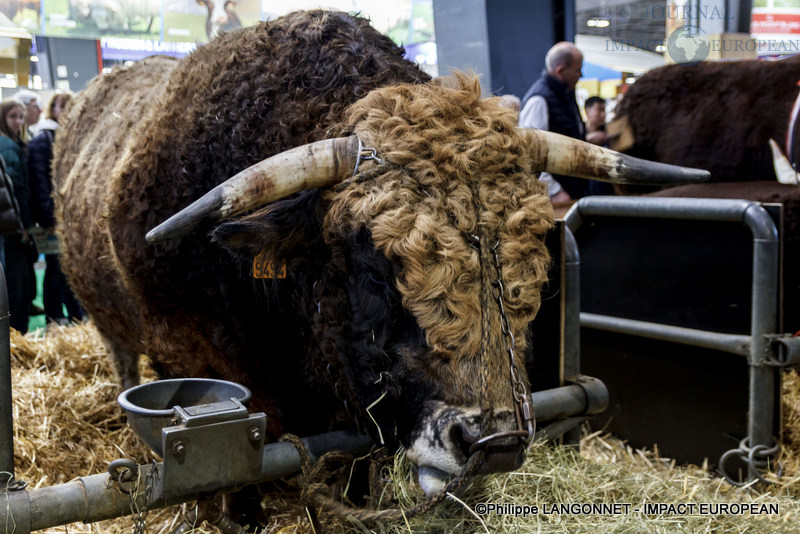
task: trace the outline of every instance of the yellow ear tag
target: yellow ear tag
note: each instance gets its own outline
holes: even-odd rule
[[[286,261],[282,260],[279,264],[271,258],[267,251],[262,250],[255,257],[253,261],[253,278],[260,279],[285,279],[287,274]]]

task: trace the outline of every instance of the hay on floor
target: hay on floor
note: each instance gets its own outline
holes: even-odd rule
[[[618,532],[798,532],[800,521],[800,378],[790,371],[784,380],[784,444],[779,458],[785,473],[770,486],[734,488],[701,466],[679,466],[651,451],[632,450],[621,440],[598,433],[584,436],[579,450],[543,444],[532,445],[525,465],[515,473],[482,477],[461,496],[423,516],[389,524],[363,525],[354,520],[340,520],[322,515],[322,524],[327,531],[344,533],[473,532],[563,532],[575,533]],[[120,391],[101,338],[90,324],[51,328],[46,335],[11,333],[15,431],[15,475],[33,488],[55,485],[78,477],[104,472],[112,460],[125,457],[144,464],[155,457],[125,424],[125,417],[115,400]],[[400,451],[382,470],[381,478],[388,482],[369,504],[375,508],[411,506],[424,500],[412,468]],[[309,517],[289,483],[264,496],[263,506],[270,519],[263,533],[311,533]],[[706,515],[685,515],[669,509],[660,514],[644,514],[644,503],[725,505],[726,514]],[[74,532],[122,533],[132,530],[132,518],[127,517],[86,525],[79,523],[51,529],[52,533]],[[181,506],[149,512],[147,533],[168,533],[182,520]],[[585,509],[553,509],[559,505],[609,505],[594,509],[602,513],[584,513]],[[778,514],[732,514],[747,503],[748,509],[770,511],[777,504]],[[501,513],[478,514],[481,502],[504,506]],[[155,378],[144,361],[141,369],[146,381]],[[203,523],[194,532],[218,532]]]

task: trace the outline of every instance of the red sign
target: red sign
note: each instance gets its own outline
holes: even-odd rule
[[[800,14],[778,13],[753,13],[751,17],[751,28],[750,30],[752,34],[800,34]]]

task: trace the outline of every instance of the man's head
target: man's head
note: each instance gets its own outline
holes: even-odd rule
[[[548,51],[545,58],[546,69],[549,74],[567,85],[570,90],[574,89],[578,81],[582,75],[583,55],[575,45],[569,42],[559,42]]]
[[[44,106],[41,98],[37,93],[23,88],[12,96],[26,107],[26,126],[32,126],[38,122]]]
[[[594,96],[587,99],[584,104],[584,109],[586,114],[588,126],[594,129],[596,129],[605,124],[606,113],[605,112],[605,101],[602,97]]]

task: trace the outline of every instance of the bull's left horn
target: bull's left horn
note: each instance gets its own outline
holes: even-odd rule
[[[705,170],[671,165],[644,160],[559,134],[535,129],[525,129],[525,133],[528,137],[530,153],[534,160],[534,170],[620,184],[663,185],[674,185],[707,181],[711,174]]]
[[[260,206],[280,199],[302,190],[332,185],[352,174],[358,157],[358,140],[356,136],[324,140],[290,149],[251,166],[211,190],[202,197],[147,233],[146,240],[151,244],[185,236],[198,226],[218,222]]]

